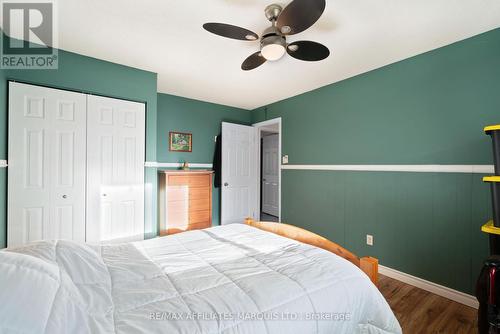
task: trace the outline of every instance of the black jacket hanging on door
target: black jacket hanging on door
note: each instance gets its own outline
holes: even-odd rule
[[[220,188],[221,186],[221,178],[222,156],[222,136],[219,134],[216,138],[216,144],[213,162],[214,178],[214,187],[216,188]]]

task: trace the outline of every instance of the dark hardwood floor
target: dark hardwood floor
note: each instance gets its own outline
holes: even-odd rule
[[[457,334],[461,333],[468,334],[477,333],[477,310],[412,286],[390,278],[380,275],[379,289],[388,302],[399,321],[403,329],[403,334],[429,334],[433,333],[448,334]]]

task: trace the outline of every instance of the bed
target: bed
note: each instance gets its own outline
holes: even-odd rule
[[[272,225],[250,222],[188,232],[139,242],[110,245],[90,245],[67,241],[43,241],[0,251],[0,332],[7,333],[245,333],[251,334],[266,333],[402,333],[399,324],[387,303],[367,274],[343,256],[339,256],[327,250],[280,235],[280,231],[270,231]]]

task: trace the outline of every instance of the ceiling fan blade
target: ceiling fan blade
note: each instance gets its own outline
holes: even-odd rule
[[[287,47],[287,53],[291,56],[297,59],[305,61],[319,61],[327,58],[330,54],[329,49],[325,46],[319,43],[311,41],[297,41],[299,42],[290,43]]]
[[[291,35],[299,33],[311,27],[322,15],[326,7],[326,0],[294,0],[286,7],[284,9],[277,19],[277,25],[283,34],[287,35]]]
[[[307,29],[313,25],[321,16],[325,10],[326,6],[326,0],[294,0],[287,6],[283,10],[278,18],[277,23],[278,27],[284,35],[294,35]]]
[[[246,58],[245,60],[242,64],[241,69],[245,71],[252,70],[258,67],[266,62],[266,59],[262,56],[260,51],[259,51]]]
[[[214,34],[224,37],[240,40],[250,41],[254,41],[258,40],[259,36],[255,33],[247,29],[232,25],[228,24],[220,23],[207,23],[203,25],[204,29]]]

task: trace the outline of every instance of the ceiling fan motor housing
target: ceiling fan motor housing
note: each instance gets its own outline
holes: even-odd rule
[[[280,5],[276,4],[271,4],[265,8],[265,12],[266,18],[270,21],[276,21],[278,17],[281,13],[283,9]]]

